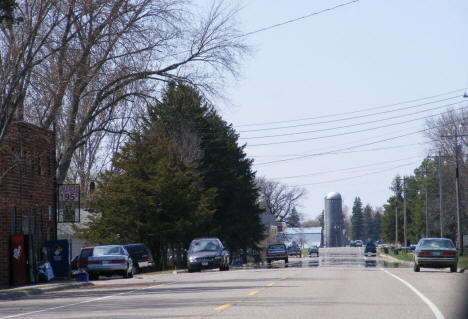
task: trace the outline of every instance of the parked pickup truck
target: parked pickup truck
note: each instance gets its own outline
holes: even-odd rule
[[[272,244],[267,248],[266,255],[266,260],[268,264],[275,260],[284,260],[286,264],[287,262],[288,264],[288,251],[284,243],[278,243],[276,244]]]

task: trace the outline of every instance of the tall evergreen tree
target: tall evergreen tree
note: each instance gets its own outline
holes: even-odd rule
[[[353,204],[351,221],[352,225],[352,239],[355,240],[359,239],[363,239],[364,231],[364,223],[362,209],[362,203],[359,197],[356,197]]]
[[[261,209],[258,204],[258,191],[255,185],[255,174],[252,170],[252,160],[247,158],[243,146],[238,146],[238,136],[234,129],[219,116],[213,107],[208,105],[194,88],[184,84],[170,83],[163,98],[162,102],[149,109],[150,119],[168,135],[181,150],[184,160],[194,164],[202,177],[205,187],[216,189],[216,196],[213,207],[215,211],[212,227],[214,234],[221,238],[229,249],[236,251],[243,249],[256,248],[263,236],[264,230],[260,220]]]
[[[368,204],[364,207],[363,214],[363,232],[362,237],[364,241],[367,241],[371,239],[372,230],[373,226],[372,219],[373,221],[372,211],[372,207]]]
[[[290,227],[300,227],[301,225],[301,217],[297,211],[298,210],[294,207],[289,215],[286,219],[286,224]]]

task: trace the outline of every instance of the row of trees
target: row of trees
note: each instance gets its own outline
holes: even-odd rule
[[[371,206],[368,203],[363,209],[361,199],[358,197],[356,197],[353,204],[351,220],[351,240],[357,240],[359,239],[365,242],[369,240],[375,241],[381,238],[381,227],[382,217],[381,213],[377,210],[373,210]]]
[[[259,196],[255,181],[255,174],[251,169],[252,161],[246,157],[242,147],[237,144],[238,136],[235,132],[200,95],[193,87],[184,84],[171,82],[164,93],[162,100],[149,108],[143,128],[133,133],[131,138],[113,158],[113,169],[107,171],[100,176],[97,189],[89,203],[93,213],[87,228],[79,230],[88,241],[104,243],[121,242],[144,242],[151,248],[159,268],[165,267],[168,251],[181,252],[194,237],[218,236],[233,253],[248,249],[256,249],[265,232],[259,216],[263,212],[258,201]]]
[[[183,0],[55,0],[27,1],[0,0],[0,145],[12,120],[24,120],[46,129],[55,131],[57,139],[57,182],[79,182],[85,190],[96,172],[109,166],[110,158],[128,138],[128,134],[139,127],[141,118],[148,104],[154,104],[161,96],[162,87],[170,80],[184,81],[199,89],[207,97],[219,95],[226,75],[236,75],[242,58],[247,51],[236,22],[237,9],[224,2],[215,2],[210,6]]]
[[[468,207],[468,166],[466,161],[467,157],[468,138],[462,122],[468,117],[468,109],[453,111],[427,123],[427,135],[431,146],[430,153],[436,156],[426,157],[410,176],[396,176],[393,181],[391,187],[393,194],[384,206],[382,221],[382,236],[386,241],[403,243],[405,233],[404,224],[404,218],[406,214],[406,234],[407,242],[415,243],[422,237],[448,237],[456,241],[457,227],[456,167],[458,161],[459,171],[459,188],[461,229],[466,235],[468,228],[466,214]],[[397,233],[398,239],[395,238],[396,223],[398,224]]]

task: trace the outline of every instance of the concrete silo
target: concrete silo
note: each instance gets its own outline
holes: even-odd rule
[[[342,211],[342,199],[340,194],[336,192],[330,192],[325,198],[324,225],[324,247],[337,247],[344,246],[344,221]]]

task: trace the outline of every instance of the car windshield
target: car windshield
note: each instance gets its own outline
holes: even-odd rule
[[[455,248],[452,242],[448,240],[439,240],[436,239],[432,240],[423,240],[420,244],[420,248],[429,249],[431,248],[434,249]]]
[[[218,243],[216,241],[212,240],[201,240],[199,241],[193,241],[190,246],[189,251],[190,252],[195,253],[193,252],[208,251],[217,251],[220,247]]]
[[[282,244],[276,244],[275,245],[271,245],[270,244],[269,249],[284,249],[284,245]]]
[[[122,254],[121,250],[119,246],[102,246],[100,247],[95,247],[93,251],[93,256],[114,255],[118,255]]]

